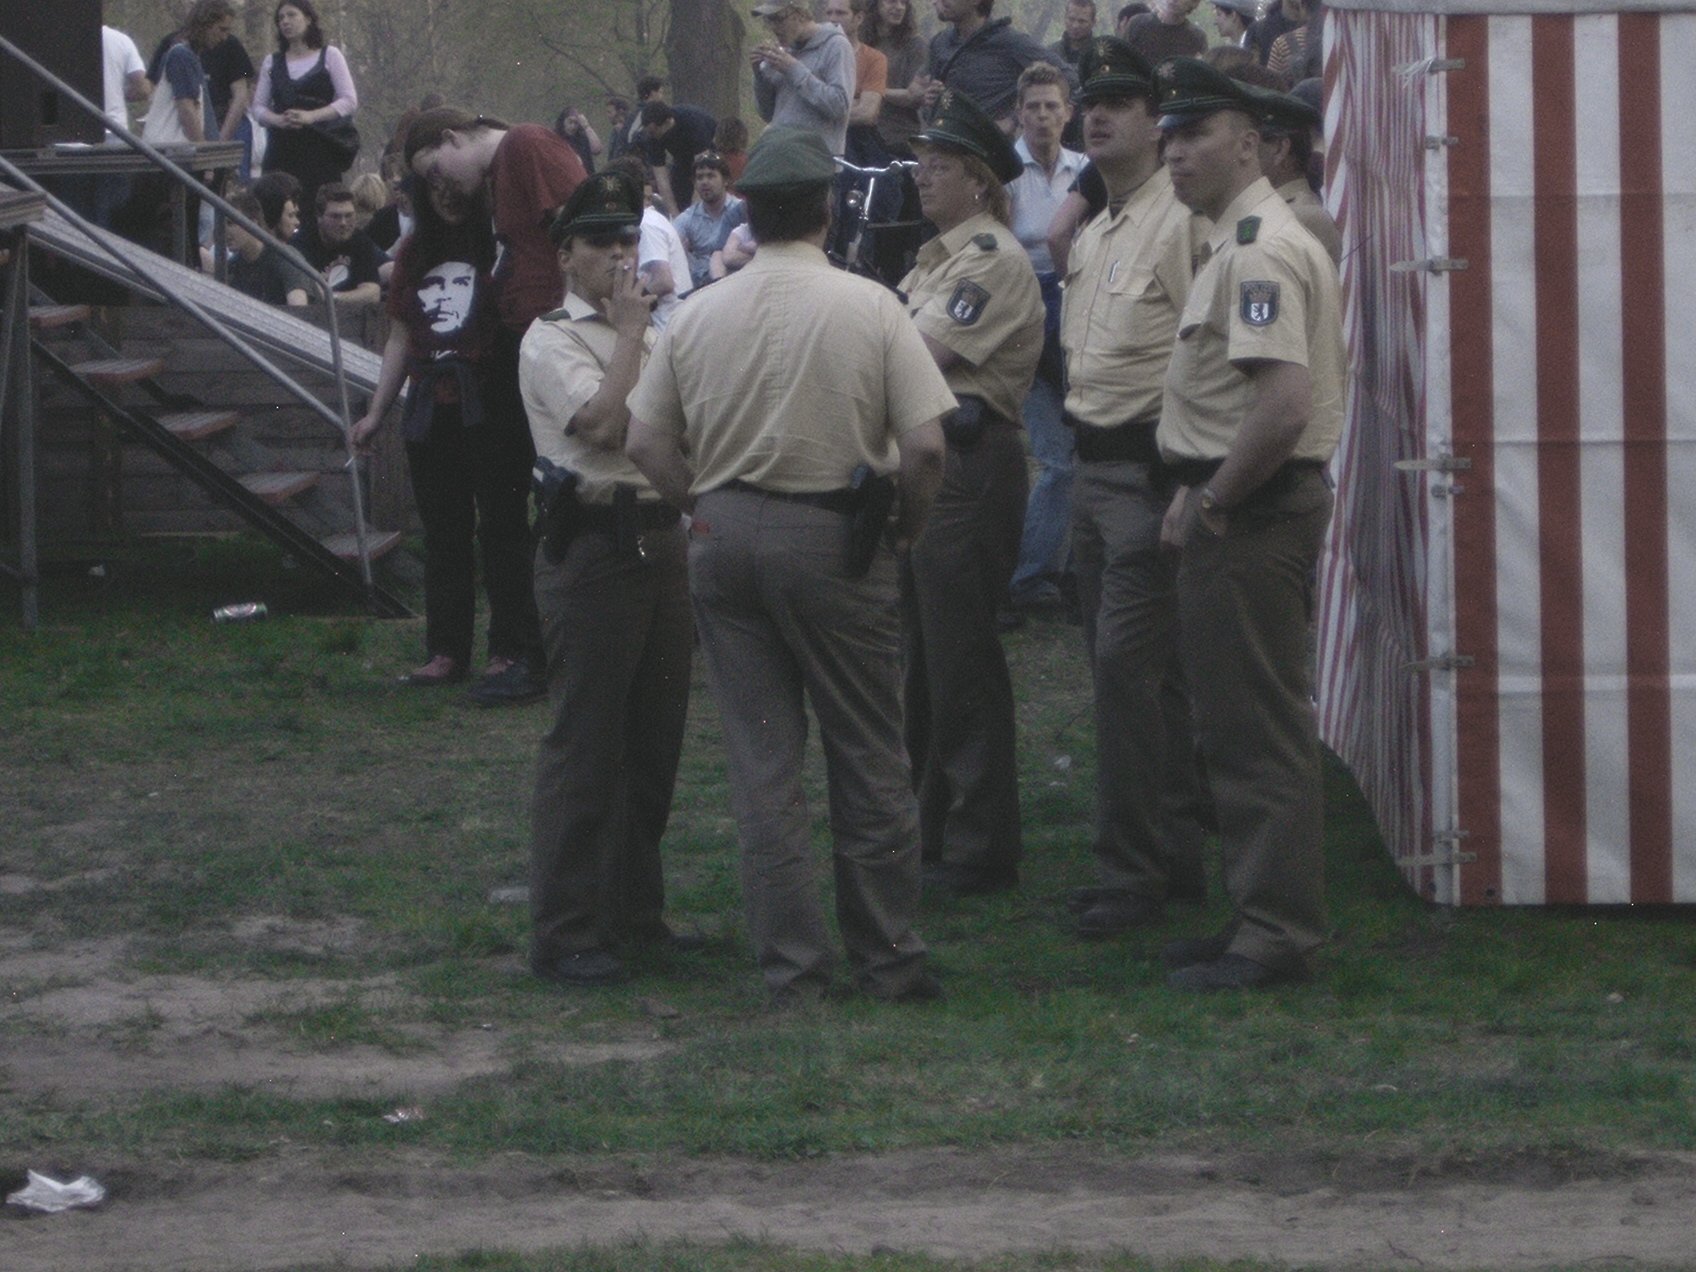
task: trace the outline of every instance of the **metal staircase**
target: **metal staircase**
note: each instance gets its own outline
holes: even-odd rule
[[[30,191],[45,198],[46,213],[28,227],[29,252],[47,254],[124,288],[140,302],[165,304],[186,314],[321,421],[346,453],[345,481],[328,474],[292,471],[245,429],[239,415],[161,385],[164,359],[127,357],[102,337],[85,306],[59,305],[33,287],[28,291],[29,360],[14,373],[29,377],[32,366],[108,421],[123,435],[144,445],[254,529],[278,543],[292,557],[344,585],[380,616],[403,616],[410,612],[402,600],[376,579],[372,567],[402,536],[367,526],[358,460],[351,446],[349,392],[373,392],[381,366],[379,356],[339,339],[334,301],[304,260],[132,133],[114,128],[120,140],[217,209],[284,253],[315,282],[325,303],[326,328],[246,296],[215,279],[87,222],[0,154],[0,190]],[[11,43],[0,37],[0,59],[10,59],[95,115],[100,110]],[[26,418],[6,421],[24,453],[33,453],[33,407]],[[15,479],[29,490],[19,504],[33,507],[35,473],[20,466]],[[33,527],[29,554],[20,549],[19,577],[33,579]],[[330,382],[327,396],[303,383],[303,376]]]

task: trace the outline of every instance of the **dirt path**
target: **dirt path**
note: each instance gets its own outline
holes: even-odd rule
[[[1397,1162],[1354,1163],[1345,1167],[1168,1157],[1107,1160],[1054,1151],[969,1154],[940,1151],[776,1165],[668,1160],[639,1168],[513,1159],[468,1172],[409,1157],[359,1166],[311,1154],[227,1169],[112,1170],[104,1210],[5,1222],[0,1239],[9,1272],[120,1269],[265,1269],[320,1262],[367,1268],[482,1247],[525,1251],[642,1236],[715,1242],[741,1235],[842,1253],[898,1248],[964,1258],[1025,1250],[1132,1251],[1150,1257],[1257,1258],[1315,1267],[1527,1268],[1600,1262],[1687,1266],[1696,1201],[1696,1161],[1676,1157],[1638,1158],[1608,1177],[1555,1183],[1536,1165],[1521,1180],[1442,1177],[1390,1182]]]
[[[17,1187],[25,1165],[91,1171],[111,1189],[102,1209],[35,1218],[0,1209],[0,1268],[7,1272],[96,1272],[101,1269],[266,1269],[329,1262],[360,1269],[401,1265],[415,1255],[497,1247],[524,1251],[641,1236],[719,1242],[738,1235],[839,1252],[889,1248],[968,1258],[1024,1250],[1130,1251],[1153,1257],[1257,1258],[1313,1267],[1525,1268],[1593,1262],[1688,1265],[1696,1204],[1696,1155],[1446,1163],[1395,1157],[1107,1156],[1072,1147],[961,1152],[942,1150],[776,1164],[684,1158],[543,1160],[515,1156],[467,1171],[416,1152],[356,1157],[280,1144],[264,1160],[228,1166],[202,1162],[0,1162],[0,1187]],[[353,1047],[324,1051],[293,1045],[286,1032],[255,1023],[265,1012],[356,995],[368,1003],[403,994],[391,981],[243,980],[140,974],[127,966],[117,938],[37,947],[24,932],[0,929],[0,1062],[0,1102],[134,1091],[273,1084],[295,1095],[424,1095],[509,1066],[499,1031],[431,1032],[416,1055]],[[302,940],[322,949],[357,936],[334,926],[273,925],[244,935],[273,945]],[[584,1064],[655,1054],[664,1044],[637,1041],[580,1047]]]

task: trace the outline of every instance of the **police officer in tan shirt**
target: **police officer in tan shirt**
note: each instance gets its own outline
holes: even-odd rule
[[[1196,813],[1197,786],[1187,704],[1176,654],[1175,562],[1159,546],[1160,524],[1170,499],[1155,441],[1164,379],[1180,314],[1189,294],[1194,255],[1207,226],[1176,200],[1160,157],[1152,68],[1120,39],[1101,37],[1091,41],[1081,60],[1085,147],[1108,187],[1108,205],[1085,225],[1070,253],[1060,322],[1068,385],[1064,418],[1076,436],[1077,460],[1073,507],[1073,549],[1094,691],[1098,755],[1095,853],[1099,886],[1075,890],[1067,899],[1086,938],[1108,937],[1160,920],[1168,896],[1201,894],[1203,830]]]
[[[941,479],[945,446],[939,421],[956,402],[910,319],[887,288],[832,268],[823,252],[834,164],[816,132],[772,127],[756,143],[739,184],[760,249],[748,266],[683,304],[660,338],[632,395],[628,453],[664,496],[691,512],[690,585],[706,667],[723,722],[732,804],[738,822],[749,933],[774,1006],[817,1001],[829,987],[834,958],[822,911],[802,774],[808,702],[817,717],[826,760],[839,928],[856,985],[874,997],[893,1001],[934,999],[941,994],[914,926],[921,892],[917,808],[901,735],[900,638],[896,552],[917,537]],[[862,573],[850,568],[848,555],[861,496],[855,473],[893,476],[900,490],[892,543],[877,545]]]
[[[562,307],[534,320],[520,346],[519,381],[540,466],[553,476],[533,568],[553,720],[539,748],[533,805],[530,898],[532,917],[531,967],[543,978],[573,987],[623,980],[625,945],[672,946],[685,943],[664,924],[660,844],[669,814],[687,710],[693,641],[683,537],[676,508],[665,503],[623,453],[628,417],[625,401],[646,355],[653,304],[635,269],[642,202],[641,186],[624,173],[604,173],[581,183],[552,226],[566,290]]]
[[[1158,71],[1166,158],[1178,198],[1216,223],[1179,324],[1157,435],[1162,454],[1182,486],[1172,502],[1163,534],[1182,551],[1178,585],[1182,640],[1197,735],[1211,781],[1234,920],[1218,934],[1174,942],[1162,952],[1171,988],[1189,991],[1260,988],[1311,974],[1310,957],[1325,937],[1321,773],[1306,659],[1312,576],[1333,501],[1324,470],[1342,431],[1345,362],[1335,266],[1261,173],[1261,92],[1192,59],[1172,59]]]
[[[1021,838],[1012,683],[995,618],[1017,563],[1029,479],[1018,420],[1042,350],[1045,311],[1034,269],[1010,228],[1006,184],[1023,170],[1010,141],[974,101],[946,89],[931,123],[911,140],[920,166],[914,177],[922,211],[940,233],[919,250],[916,265],[901,283],[913,321],[960,404],[942,423],[948,446],[944,481],[924,530],[902,567],[907,741],[919,797],[925,887],[946,896],[1010,889],[1017,883]]]

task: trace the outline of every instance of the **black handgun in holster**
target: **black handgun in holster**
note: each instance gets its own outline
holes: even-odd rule
[[[579,479],[575,473],[556,464],[544,457],[538,456],[532,470],[532,488],[538,508],[537,532],[543,543],[545,557],[550,564],[558,564],[564,557],[572,542],[582,530],[582,510],[576,492]]]
[[[990,413],[983,399],[974,395],[958,395],[958,407],[942,417],[942,427],[947,443],[957,449],[969,450],[980,442],[988,425]]]
[[[633,486],[619,485],[614,488],[612,504],[614,552],[617,556],[639,560],[645,556],[641,541],[641,528],[638,521],[637,492]]]
[[[849,578],[860,578],[866,575],[887,527],[896,494],[896,483],[893,477],[875,473],[869,465],[862,463],[852,472],[849,488],[854,492],[855,502],[850,521],[846,567]]]

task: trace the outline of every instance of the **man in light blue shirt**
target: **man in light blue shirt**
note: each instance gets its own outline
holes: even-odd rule
[[[694,166],[695,201],[675,218],[674,223],[687,252],[693,286],[704,286],[710,279],[710,261],[713,254],[723,248],[732,230],[747,221],[743,200],[727,193],[730,171],[728,163],[715,152],[704,152],[696,158]]]
[[[1010,600],[1015,609],[1057,607],[1063,600],[1056,581],[1067,567],[1074,438],[1061,421],[1064,392],[1059,341],[1060,290],[1047,240],[1050,223],[1087,161],[1083,154],[1062,147],[1060,137],[1073,113],[1068,79],[1053,65],[1041,61],[1026,68],[1018,80],[1017,114],[1022,132],[1015,148],[1025,171],[1007,187],[1012,203],[1012,230],[1029,256],[1041,286],[1047,313],[1043,356],[1022,410],[1030,447],[1041,469],[1029,495],[1018,563],[1010,587]]]

